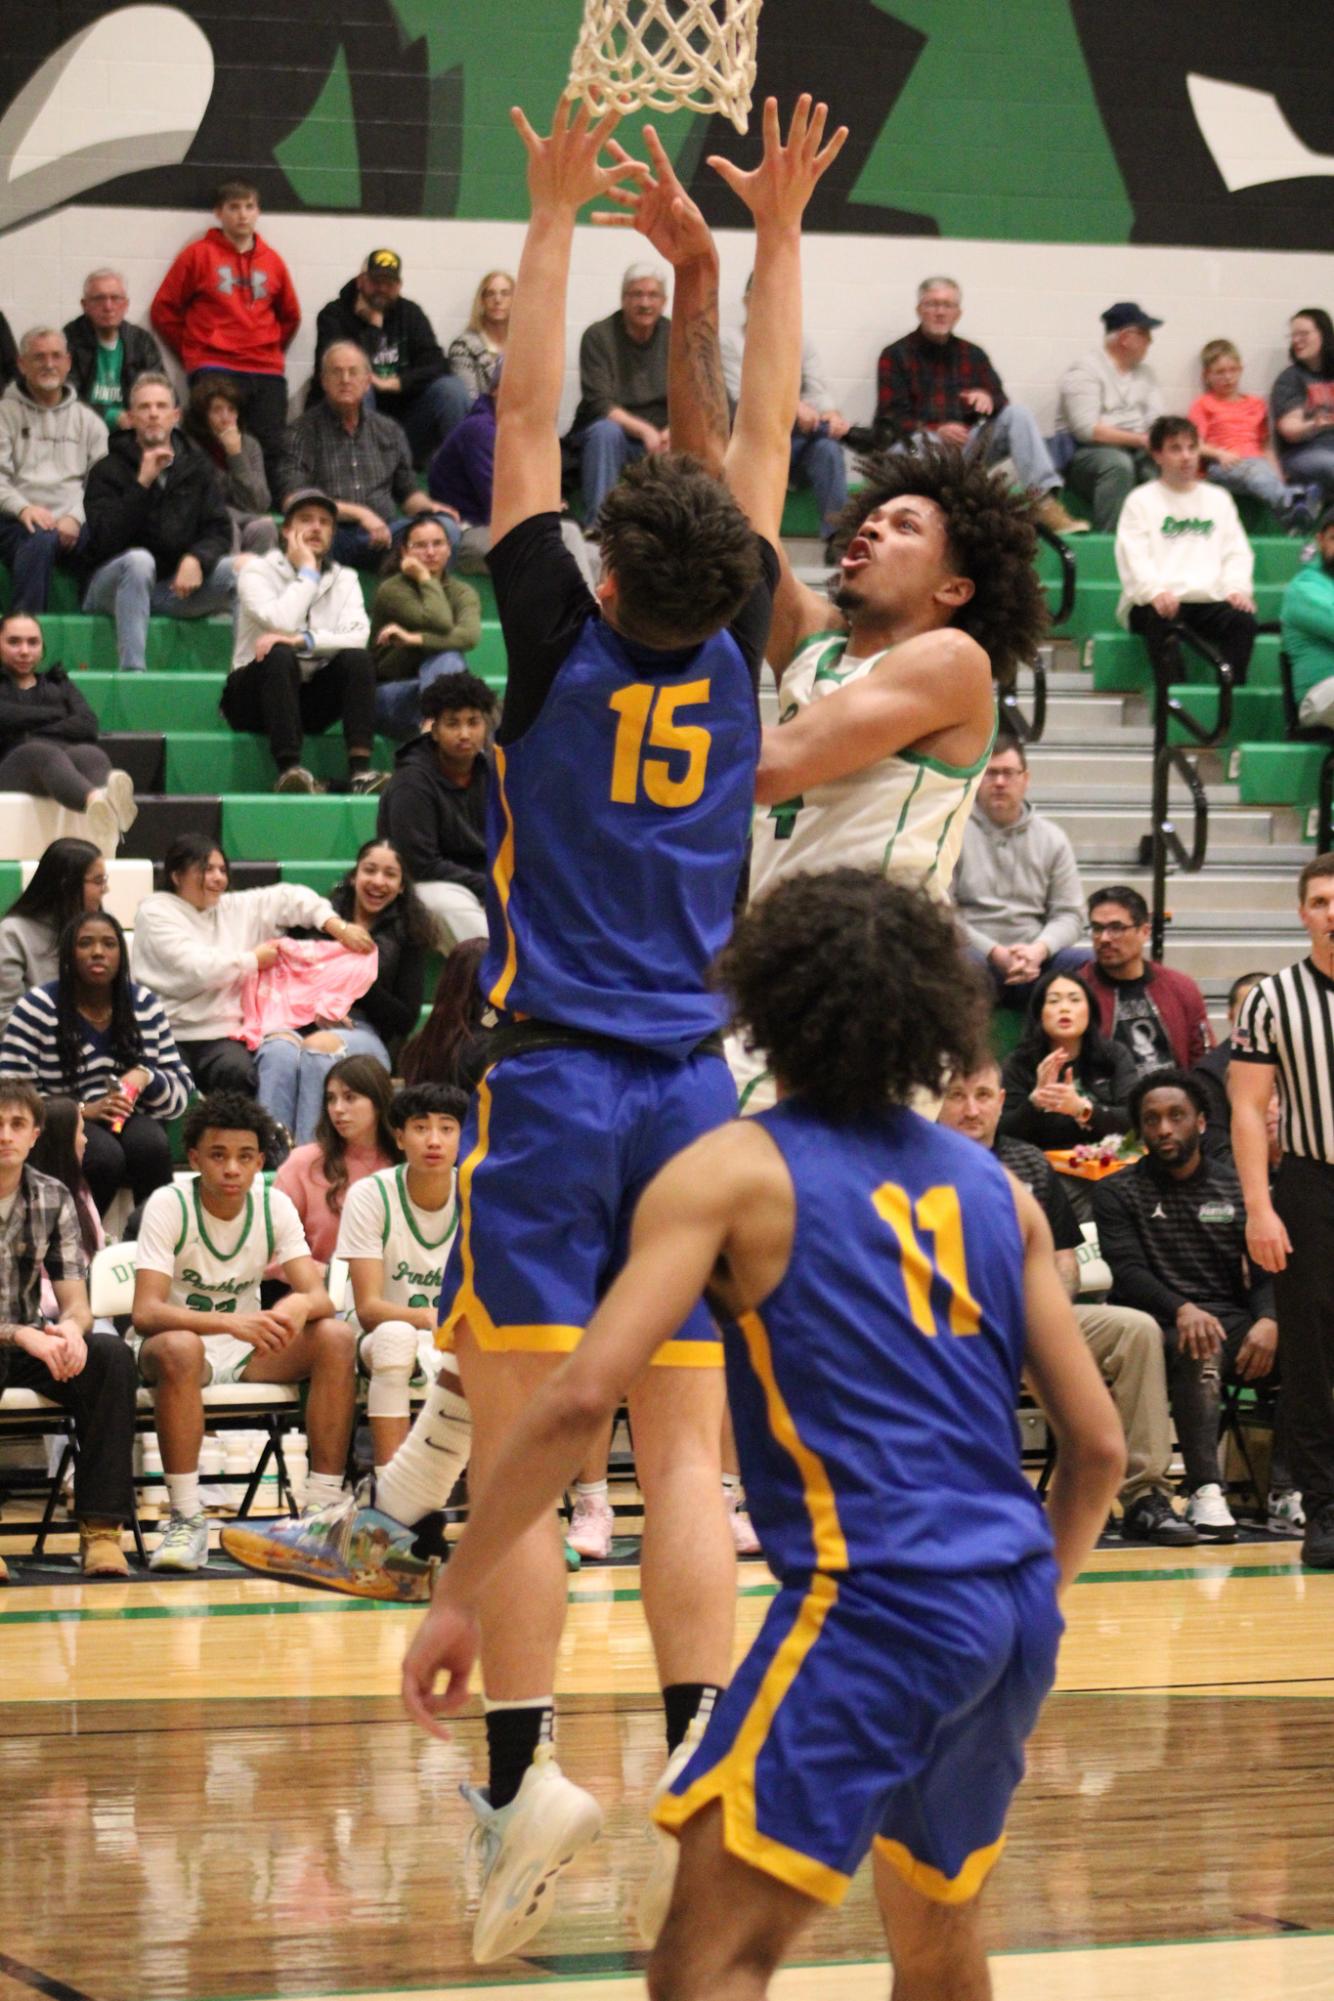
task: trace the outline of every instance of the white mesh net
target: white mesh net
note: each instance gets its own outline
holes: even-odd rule
[[[683,108],[724,114],[740,132],[746,132],[756,70],[757,20],[763,0],[585,0],[584,22],[573,58],[567,95],[586,99],[592,109],[627,112],[646,107],[668,112]]]

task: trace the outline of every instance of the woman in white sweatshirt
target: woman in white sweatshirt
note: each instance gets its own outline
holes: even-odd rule
[[[357,953],[374,949],[366,929],[339,916],[328,899],[303,884],[283,883],[242,892],[229,892],[229,863],[219,847],[205,837],[188,833],[171,842],[163,865],[169,889],[149,895],[139,906],[134,929],[133,964],[135,978],[160,996],[179,1050],[201,1091],[228,1088],[257,1093],[256,1061],[241,1039],[241,987],[248,974],[276,959],[275,937],[296,926],[318,929]]]

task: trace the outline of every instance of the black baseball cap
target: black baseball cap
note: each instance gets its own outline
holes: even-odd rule
[[[291,493],[284,504],[283,521],[285,525],[299,509],[308,506],[317,506],[326,511],[336,526],[338,519],[337,503],[321,489],[312,486],[298,489]]]
[[[391,249],[382,247],[372,250],[366,258],[363,268],[364,273],[389,281],[402,282],[402,261],[400,256]]]
[[[1114,304],[1104,311],[1100,317],[1108,334],[1133,326],[1149,330],[1160,327],[1164,322],[1148,313],[1135,302],[1122,301]]]

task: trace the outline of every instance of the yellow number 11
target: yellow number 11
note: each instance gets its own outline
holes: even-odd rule
[[[700,725],[676,722],[677,709],[707,703],[711,689],[708,678],[673,687],[633,684],[614,692],[608,705],[618,713],[610,796],[613,803],[635,805],[641,783],[647,799],[659,807],[680,809],[697,803],[703,792],[711,739],[708,729]],[[674,751],[686,755],[686,767],[681,777],[673,777],[668,757],[644,755],[646,730],[648,747],[664,752]]]
[[[910,1317],[920,1332],[933,1339],[944,1330],[956,1336],[975,1336],[981,1328],[981,1310],[968,1285],[961,1210],[957,1188],[941,1185],[930,1188],[913,1204],[905,1188],[886,1182],[871,1197],[874,1208],[897,1240]],[[938,1324],[931,1302],[932,1280],[938,1276],[949,1291],[948,1330]],[[933,1240],[934,1256],[929,1255],[919,1239],[918,1230]]]

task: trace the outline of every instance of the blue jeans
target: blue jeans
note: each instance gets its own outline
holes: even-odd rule
[[[1027,406],[1009,402],[992,421],[984,433],[981,425],[974,431],[965,450],[965,456],[974,448],[978,436],[986,435],[985,462],[990,465],[1005,457],[1012,459],[1020,483],[1027,490],[1046,494],[1060,488],[1061,479],[1055,468],[1038,424]]]
[[[1284,473],[1290,482],[1308,485],[1315,484],[1323,488],[1326,499],[1334,498],[1334,434],[1327,434],[1297,444],[1280,446],[1280,458]]]
[[[612,419],[604,418],[569,436],[568,444],[580,452],[580,480],[584,505],[584,521],[586,528],[593,525],[605,496],[616,483],[628,462],[643,455],[644,446]]]
[[[146,648],[150,615],[190,620],[233,610],[235,596],[234,568],[231,556],[222,556],[197,590],[183,599],[172,592],[169,581],[158,581],[156,560],[146,548],[131,548],[96,568],[85,589],[84,610],[112,615],[116,623],[118,664],[124,671],[143,671],[146,665]]]
[[[12,583],[11,611],[39,615],[46,610],[53,568],[59,557],[73,558],[84,548],[87,538],[87,526],[81,526],[76,542],[68,551],[62,549],[59,536],[55,530],[28,530],[16,517],[0,520],[0,558],[10,567]]]
[[[274,1118],[286,1126],[297,1146],[312,1140],[323,1107],[325,1079],[330,1068],[342,1055],[365,1054],[378,1058],[388,1071],[390,1060],[385,1044],[372,1029],[359,1025],[337,1031],[345,1045],[340,1052],[314,1051],[284,1035],[265,1037],[255,1054],[258,1077],[257,1097]]]
[[[340,522],[335,530],[331,551],[333,561],[352,568],[378,570],[389,553],[388,545],[373,545],[368,530],[358,523]],[[451,516],[441,514],[436,516],[450,543],[451,557],[462,533],[462,525]],[[392,542],[399,542],[416,516],[398,516],[387,524]]]
[[[842,445],[823,428],[813,434],[794,431],[791,443],[789,483],[809,487],[816,499],[821,519],[821,533],[827,540],[847,501],[846,465]]]
[[[458,651],[446,650],[426,656],[415,678],[378,683],[375,694],[375,718],[377,731],[398,741],[404,741],[419,733],[422,721],[421,696],[430,684],[445,675],[467,671],[467,660]]]
[[[428,383],[409,399],[397,398],[397,416],[407,436],[415,465],[424,465],[452,430],[463,420],[473,400],[466,384],[457,376],[446,374]]]
[[[1248,456],[1233,466],[1210,464],[1207,468],[1207,479],[1233,494],[1247,494],[1267,504],[1280,519],[1305,502],[1306,490],[1303,484],[1289,484],[1265,458]]]

